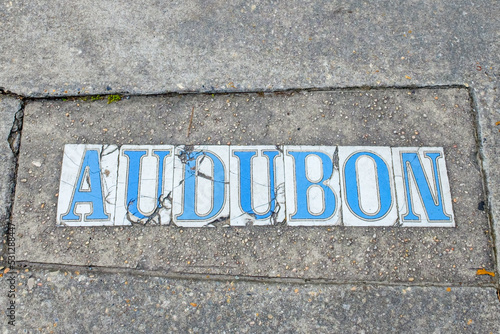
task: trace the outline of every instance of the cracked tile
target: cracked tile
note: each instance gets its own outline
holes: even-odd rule
[[[394,181],[392,167],[391,147],[372,146],[368,147],[360,146],[345,146],[339,148],[339,164],[341,168],[341,184],[343,215],[343,222],[345,226],[389,226],[397,224],[398,220]]]
[[[274,225],[283,223],[285,219],[284,169],[283,154],[282,147],[270,146],[231,146],[230,167],[231,221],[231,226],[262,225]]]
[[[168,225],[171,221],[171,210],[174,160],[174,146],[170,145],[123,145],[120,150],[118,177],[116,211],[116,218],[115,225],[129,225],[133,224],[152,225]]]
[[[336,157],[336,146],[284,146],[284,150],[286,206],[286,214],[287,224],[291,226],[314,226],[335,225],[340,224],[341,210],[339,176],[338,166],[335,165]]]
[[[57,224],[64,226],[92,226],[113,225],[115,208],[117,167],[118,163],[118,146],[111,145],[65,144],[64,149],[57,208]]]
[[[177,226],[190,227],[215,226],[222,224],[229,224],[229,146],[176,146],[175,151],[173,197],[173,221]]]
[[[396,189],[399,209],[399,218],[402,226],[435,227],[451,227],[455,226],[455,222],[452,207],[452,201],[443,148],[431,147],[399,147],[392,149]]]

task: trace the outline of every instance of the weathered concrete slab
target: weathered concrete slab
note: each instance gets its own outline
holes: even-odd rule
[[[161,97],[135,97],[108,105],[105,101],[32,101],[26,106],[15,207],[13,219],[17,229],[18,261],[130,268],[213,275],[288,277],[349,282],[353,281],[434,283],[441,282],[480,284],[491,282],[492,277],[476,276],[476,268],[494,268],[489,222],[481,204],[485,199],[476,146],[474,119],[467,89],[421,89],[409,90],[383,89],[324,92],[300,92],[281,94],[204,95]],[[454,207],[456,228],[371,228],[337,227],[333,228],[257,227],[202,229],[179,229],[171,227],[83,228],[56,228],[56,207],[63,146],[69,143],[122,144],[271,145],[360,145],[401,147],[438,146],[444,148]],[[195,112],[191,123],[189,119],[194,106]]]
[[[417,85],[477,83],[487,74],[498,76],[499,53],[499,23],[500,9],[490,1],[457,1],[453,3],[429,0],[410,3],[352,1],[290,1],[279,3],[253,3],[245,1],[200,1],[131,3],[122,1],[106,4],[90,0],[82,1],[74,6],[45,0],[5,2],[0,9],[0,20],[4,37],[0,42],[0,86],[23,95],[57,95],[98,94],[109,92],[126,92],[137,94],[179,91],[246,90],[317,87]]]
[[[14,184],[15,164],[15,156],[13,150],[18,149],[20,134],[19,132],[18,137],[11,135],[11,130],[17,131],[17,125],[16,118],[22,117],[20,113],[21,105],[20,100],[16,98],[3,96],[0,95],[0,181],[0,225],[2,229],[2,235],[5,227],[7,226],[11,207],[11,198]],[[9,137],[11,137],[11,144],[9,141]]]
[[[332,331],[346,333],[399,333],[404,332],[419,333],[462,332],[485,333],[498,333],[500,329],[500,304],[493,288],[443,286],[435,287],[381,286],[347,284],[343,285],[270,283],[181,280],[136,275],[96,273],[92,272],[33,270],[20,271],[16,315],[16,328],[11,328],[5,323],[4,332],[62,332],[68,333],[99,332],[103,327],[115,333],[146,332],[185,332],[202,333],[206,332],[277,333],[327,333]],[[0,286],[6,285],[5,279],[0,278]]]

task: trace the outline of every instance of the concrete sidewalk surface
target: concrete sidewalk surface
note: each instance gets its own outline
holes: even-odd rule
[[[394,332],[439,333],[457,332],[500,333],[500,306],[498,266],[500,203],[500,100],[498,96],[500,53],[500,10],[496,1],[410,1],[348,2],[328,1],[246,2],[242,1],[126,2],[102,3],[88,0],[70,4],[46,1],[4,1],[0,6],[0,136],[0,217],[5,236],[0,268],[0,320],[2,332],[86,333],[107,330],[113,332],[321,332],[377,333]],[[262,226],[202,228],[178,228],[174,226],[90,227],[56,227],[57,200],[64,144],[137,145],[277,145],[423,147],[442,147],[445,155],[456,227],[404,228],[398,226],[358,228],[345,226],[323,227]]]
[[[70,269],[58,270],[24,269],[17,275],[19,302],[16,312],[16,332],[92,333],[110,330],[115,333],[128,333],[132,331],[146,333],[180,332],[185,333],[254,333],[258,332],[315,333],[349,332],[356,333],[449,333],[453,332],[496,333],[500,331],[500,306],[494,288],[436,286],[432,287],[399,285],[387,286],[353,283],[344,285],[253,282],[233,280],[224,281],[175,279],[145,275],[132,275],[118,272],[108,273]],[[8,305],[3,294],[0,299],[3,305]]]

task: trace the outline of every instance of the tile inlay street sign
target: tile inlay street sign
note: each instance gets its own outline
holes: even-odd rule
[[[215,226],[215,224],[239,226],[254,225],[329,226],[333,225],[356,226],[391,226],[454,227],[452,202],[443,149],[438,147],[326,146],[222,146],[124,145],[120,148],[114,145],[67,144],[64,149],[57,216],[58,225],[66,226],[136,225],[175,225],[185,227]]]
[[[123,97],[119,102],[108,104],[106,100],[78,99],[39,99],[26,101],[11,222],[15,230],[17,262],[116,268],[202,277],[220,275],[232,280],[236,277],[308,279],[346,283],[359,281],[398,283],[407,282],[410,277],[422,284],[472,284],[478,280],[473,267],[491,267],[495,264],[491,244],[491,226],[488,218],[475,121],[468,89],[412,89],[359,89],[270,93],[204,94]]]

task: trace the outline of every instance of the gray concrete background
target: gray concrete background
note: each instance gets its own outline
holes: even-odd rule
[[[479,150],[486,180],[487,209],[492,227],[487,233],[500,235],[500,153],[498,149],[500,112],[499,90],[500,30],[500,9],[495,1],[461,1],[451,3],[443,1],[316,2],[290,1],[281,3],[200,1],[130,3],[126,2],[100,3],[89,1],[67,4],[45,1],[6,1],[0,4],[0,22],[2,29],[0,61],[0,91],[11,91],[25,97],[67,96],[121,92],[132,94],[211,91],[252,91],[307,88],[390,87],[420,87],[457,85],[470,89],[477,122]],[[325,313],[333,316],[325,320],[328,331],[359,332],[498,332],[498,302],[491,287],[452,288],[450,292],[435,284],[427,287],[413,286],[410,294],[405,286],[373,286],[384,299],[366,291],[366,285],[359,281],[355,284],[326,285],[332,296],[326,309],[316,298],[307,304],[296,298],[287,297],[289,290],[275,290],[274,299],[260,293],[258,300],[282,312],[277,325],[263,322],[258,331],[294,331],[287,324],[299,319],[310,332]],[[63,273],[54,275],[59,287],[39,281],[49,272],[39,269],[30,269],[28,274],[18,275],[20,285],[18,319],[25,321],[13,329],[0,322],[4,332],[42,331],[47,332],[92,332],[93,321],[119,332],[123,328],[141,332],[148,331],[144,324],[154,323],[159,331],[173,324],[180,331],[188,331],[188,323],[223,333],[225,324],[251,331],[251,327],[235,323],[236,319],[247,319],[248,305],[244,289],[236,290],[232,298],[246,301],[227,310],[212,306],[202,309],[214,312],[192,317],[178,315],[173,321],[176,303],[192,302],[179,297],[165,305],[172,316],[167,324],[148,316],[157,304],[144,303],[147,314],[124,326],[131,313],[124,308],[108,317],[102,315],[102,308],[111,297],[98,299],[109,290],[115,280],[123,279],[127,274],[108,274],[98,277],[109,283],[82,288],[95,274],[82,271],[77,285]],[[162,295],[161,290],[153,289],[138,276],[127,276],[129,291],[117,284],[115,299],[145,298],[148,293]],[[208,295],[224,282],[200,281],[194,296]],[[408,313],[414,317],[387,317],[388,311],[412,305]],[[30,277],[48,289],[33,289],[31,294],[22,292]],[[1,279],[0,304],[7,305],[5,277]],[[257,289],[275,289],[280,283],[243,283],[254,284]],[[173,280],[183,289],[197,286],[190,281]],[[163,282],[172,279],[146,276],[144,280]],[[351,294],[352,286],[361,292],[360,301]],[[345,307],[343,298],[358,301]],[[4,141],[1,151],[2,156],[9,154]],[[66,299],[62,299],[72,287],[76,290]],[[500,247],[499,238],[495,238],[496,250]],[[316,321],[308,323],[310,313]],[[367,323],[358,315],[366,315]]]
[[[461,84],[467,83],[474,87],[481,82],[497,81],[499,73],[498,17],[500,11],[495,1],[389,1],[288,1],[284,2],[242,1],[153,1],[141,2],[119,1],[107,4],[85,1],[74,4],[38,0],[6,2],[2,5],[0,18],[4,33],[0,63],[0,86],[19,94],[30,96],[97,94],[108,92],[127,92],[133,94],[145,94],[178,91],[265,90],[269,89],[323,87]]]
[[[498,333],[500,329],[500,305],[494,288],[421,287],[395,286],[310,284],[264,283],[229,281],[184,280],[119,273],[103,273],[68,269],[59,271],[37,270],[23,270],[18,276],[21,284],[19,288],[18,323],[19,332],[66,333],[91,333],[100,332],[105,328],[117,333],[128,333],[132,332],[151,333],[179,332],[186,333],[254,333],[258,332],[317,333],[347,332],[352,333],[455,333],[459,332],[484,333]]]

